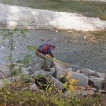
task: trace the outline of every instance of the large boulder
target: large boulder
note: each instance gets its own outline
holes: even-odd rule
[[[42,59],[40,59],[38,63],[32,67],[32,71],[34,71],[32,72],[40,70],[43,66],[44,60]]]
[[[104,78],[105,76],[105,74],[98,72],[96,73],[98,74],[100,78]]]
[[[55,59],[54,58],[53,63],[55,66],[55,67],[60,68],[60,67],[64,69],[67,69],[67,66],[60,61]]]
[[[4,71],[3,73],[1,69],[0,71],[0,79],[6,78],[5,77]]]
[[[9,64],[4,64],[6,65],[0,65],[0,79],[11,77],[11,72],[9,68]],[[16,64],[14,68],[12,69],[15,70],[18,74],[18,70],[20,69],[20,66],[22,66],[22,64]],[[25,70],[27,69],[23,67],[21,70],[22,73],[25,74],[30,74]],[[14,64],[15,64],[15,63],[14,62]]]
[[[55,68],[56,72],[56,73],[54,77],[59,80],[61,81],[61,80],[60,76],[67,71],[65,70],[67,69],[59,68],[61,67],[57,67]]]
[[[93,87],[99,89],[103,88],[102,87],[102,85],[104,78],[91,77],[90,76],[89,81],[91,81],[92,88]]]
[[[60,89],[62,90],[66,88],[63,87],[63,83],[58,80],[52,76],[51,75],[49,76],[51,80],[55,83],[59,90]]]
[[[31,75],[32,74],[34,74],[34,71],[37,71],[42,69],[44,61],[43,59],[40,59],[37,64],[33,63],[34,64],[27,65],[26,71]]]
[[[50,66],[50,68],[54,68],[55,66],[55,62],[51,61]]]
[[[11,72],[8,66],[6,65],[0,65],[0,79],[10,77],[11,76]]]
[[[90,76],[101,77],[98,75],[99,74],[94,71],[86,68],[82,68],[76,71],[77,72],[82,73],[88,76]]]
[[[88,82],[89,78],[83,74],[82,73],[72,72],[71,71],[72,76],[71,74],[70,79],[80,80],[79,81],[77,84],[78,86],[82,86],[86,87],[88,84]],[[63,83],[64,82],[67,82],[66,75],[62,78]]]
[[[70,73],[72,74],[71,79],[79,80],[78,85],[79,86],[84,86],[84,87],[88,85],[88,77],[86,76],[83,75],[85,74],[82,74],[75,72]]]
[[[34,83],[33,85],[29,86],[29,89],[32,90],[36,90],[37,89],[37,85]]]
[[[30,76],[35,76],[42,75],[40,76],[49,75],[53,75],[55,72],[55,68],[50,68],[51,71],[44,71],[43,69],[37,70],[39,71],[35,71],[33,72],[35,73]]]
[[[68,69],[65,67],[66,66],[61,63],[55,60],[54,62],[53,60],[53,62],[55,66],[56,73],[54,77],[59,80],[61,80],[60,76],[64,73],[62,72],[64,72]]]
[[[67,68],[67,72],[68,70],[71,74],[73,71],[73,69],[71,68]]]

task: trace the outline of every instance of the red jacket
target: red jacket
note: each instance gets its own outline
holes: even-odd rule
[[[49,44],[45,44],[42,50],[43,52],[40,51],[40,48],[35,49],[39,52],[44,54],[45,55],[48,53],[45,51],[50,49],[50,45]],[[53,53],[51,52],[49,53],[52,58],[54,58]]]

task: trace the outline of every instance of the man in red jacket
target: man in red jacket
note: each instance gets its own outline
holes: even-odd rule
[[[53,59],[54,57],[54,56],[52,52],[51,51],[55,49],[55,46],[47,43],[45,43],[41,45],[40,44],[39,48],[36,49],[35,54],[40,57],[44,60],[44,62],[43,66],[45,71],[50,71],[50,69],[48,67],[48,61],[47,54],[49,54]]]

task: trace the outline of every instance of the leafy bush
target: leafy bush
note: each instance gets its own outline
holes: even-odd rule
[[[26,105],[34,106],[32,105],[37,106],[48,106],[46,105],[51,106],[51,105],[54,106],[64,106],[66,103],[68,99],[66,99],[63,95],[62,91],[56,88],[56,86],[52,83],[50,88],[46,91],[38,89],[32,91],[30,90],[24,90],[24,91],[21,89],[31,85],[31,82],[27,83],[24,82],[24,80],[23,82],[21,78],[18,79],[14,82],[9,83],[7,84],[6,82],[4,88],[1,89],[0,94],[0,103],[2,104],[6,103],[4,104],[9,105],[11,104],[23,106],[23,105],[28,106]]]
[[[61,89],[60,91],[56,86],[49,78],[44,76],[49,82],[51,85],[51,87],[45,91],[46,90],[41,90],[37,88],[36,90],[31,90],[27,89],[25,90],[22,88],[28,88],[28,86],[32,85],[34,83],[35,79],[31,80],[30,82],[26,83],[27,82],[23,80],[23,76],[22,76],[14,82],[8,83],[6,80],[3,88],[0,88],[0,102],[1,106],[4,106],[5,103],[5,106],[12,106],[10,105],[15,106],[86,106],[84,105],[89,106],[99,106],[98,104],[99,99],[87,96],[86,98],[78,98],[77,96],[73,95],[68,96],[64,96],[64,94]]]

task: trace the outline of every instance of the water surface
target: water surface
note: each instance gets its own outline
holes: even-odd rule
[[[30,53],[34,56],[32,58],[32,62],[37,62],[38,58],[35,54],[35,51],[27,51],[29,50],[25,47],[31,45],[38,46],[48,40],[49,40],[50,43],[54,43],[55,42],[51,39],[54,39],[55,37],[56,41],[55,43],[56,47],[55,51],[53,51],[55,58],[56,58],[62,61],[66,62],[70,64],[77,65],[79,69],[80,68],[87,68],[91,69],[95,71],[102,72],[104,72],[106,67],[106,42],[92,42],[88,40],[85,40],[83,34],[81,33],[75,32],[59,31],[58,33],[54,30],[31,30],[26,34],[28,35],[28,39],[20,38],[20,37],[15,40],[15,49],[16,51],[14,53],[14,60],[21,59],[23,59],[25,55]],[[0,61],[0,63],[7,62],[6,58],[9,54],[9,51],[8,44],[6,41],[1,43]]]

